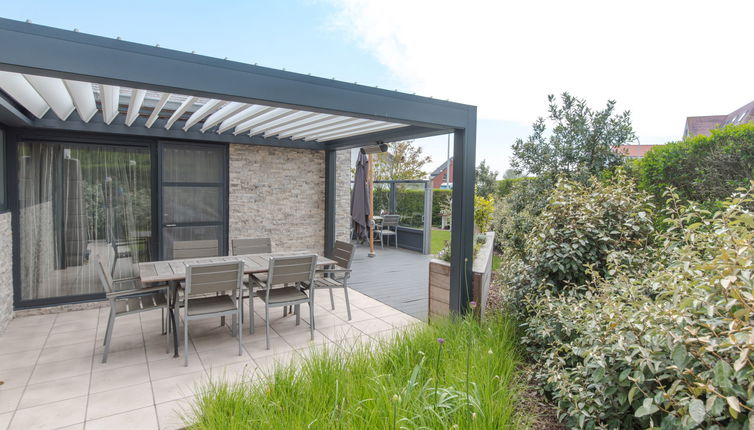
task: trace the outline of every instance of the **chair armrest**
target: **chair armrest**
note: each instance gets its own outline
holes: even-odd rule
[[[141,278],[138,276],[133,276],[135,277],[131,277],[115,279],[113,281],[114,285],[115,284],[122,282],[136,280]]]
[[[317,274],[330,274],[345,273],[349,273],[353,270],[351,269],[344,269],[340,268],[342,269],[318,269],[314,272]]]
[[[128,296],[134,296],[148,293],[163,290],[165,290],[169,287],[164,285],[163,286],[159,286],[140,288],[128,289],[130,290],[115,291],[111,293],[106,294],[106,298],[114,298]]]

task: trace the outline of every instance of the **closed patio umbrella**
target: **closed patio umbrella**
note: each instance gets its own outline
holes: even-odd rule
[[[367,172],[368,166],[368,159],[366,155],[360,151],[356,162],[356,166],[354,178],[354,184],[351,201],[351,215],[352,219],[355,224],[356,237],[362,240],[367,238],[368,226],[370,207]]]

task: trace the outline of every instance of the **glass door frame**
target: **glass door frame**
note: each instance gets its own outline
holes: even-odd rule
[[[161,164],[161,143],[171,144],[207,146],[214,147],[222,146],[224,159],[223,168],[223,214],[224,228],[222,233],[223,255],[227,253],[229,218],[229,145],[222,143],[206,143],[177,140],[164,140],[139,136],[117,136],[95,133],[60,130],[5,128],[6,179],[8,206],[12,214],[11,226],[12,236],[13,296],[13,306],[15,310],[44,307],[54,305],[101,301],[104,297],[104,293],[89,294],[26,300],[22,300],[21,267],[20,219],[18,169],[18,147],[21,142],[30,141],[44,143],[59,143],[82,147],[93,146],[111,146],[148,148],[150,152],[151,174],[151,223],[152,235],[155,239],[150,241],[150,255],[155,256],[154,260],[161,260],[162,238],[161,219],[158,215],[162,213],[161,186],[162,169]]]
[[[157,152],[156,164],[157,172],[155,193],[157,201],[156,206],[152,208],[156,216],[152,223],[157,239],[158,249],[156,255],[158,260],[165,260],[163,245],[164,231],[165,227],[187,227],[221,226],[221,238],[219,246],[219,255],[227,255],[228,251],[229,233],[229,148],[227,144],[200,143],[184,141],[158,140],[156,154]],[[199,186],[215,186],[221,188],[222,204],[220,222],[202,222],[172,223],[168,226],[163,221],[164,208],[163,189],[165,185],[172,186],[190,187]],[[188,148],[214,148],[223,147],[223,161],[221,176],[222,182],[217,183],[195,182],[163,182],[163,164],[166,146],[184,146]]]

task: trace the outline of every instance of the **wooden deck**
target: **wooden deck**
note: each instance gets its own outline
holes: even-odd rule
[[[416,252],[400,249],[376,247],[376,257],[368,258],[368,246],[357,245],[356,252],[352,266],[353,270],[349,286],[358,291],[368,296],[421,320],[426,320],[428,307],[428,263],[430,256]]]

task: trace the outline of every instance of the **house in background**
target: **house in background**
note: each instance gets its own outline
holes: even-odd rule
[[[433,171],[430,175],[430,179],[432,183],[432,189],[438,189],[453,188],[453,156],[449,160],[444,162]],[[446,176],[449,172],[450,175],[448,183],[448,187],[446,187]],[[448,168],[448,162],[450,165],[449,170]]]
[[[644,157],[651,149],[658,145],[646,145],[639,144],[635,145],[622,145],[615,148],[616,152],[630,159],[640,159]]]
[[[687,117],[683,135],[683,138],[691,137],[702,134],[709,135],[712,129],[733,124],[734,125],[742,124],[754,121],[754,100],[727,115],[694,116]]]

